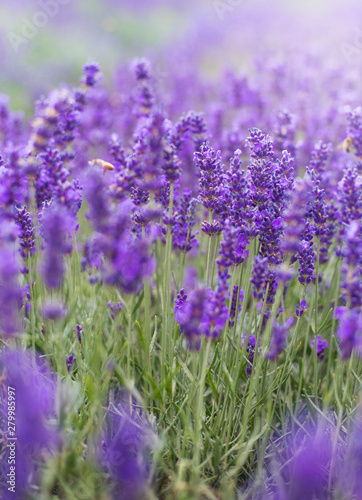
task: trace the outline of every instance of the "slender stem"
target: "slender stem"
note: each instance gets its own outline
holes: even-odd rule
[[[212,236],[209,236],[208,239],[207,259],[206,276],[206,283],[208,287],[210,280],[210,266],[211,254],[211,250]],[[213,215],[212,212],[209,212],[209,224],[210,222],[211,224]]]
[[[146,374],[149,370],[149,351],[151,340],[151,317],[150,313],[151,303],[151,294],[149,278],[145,276],[144,281],[144,309],[145,313],[144,322],[144,326],[145,350],[145,368]],[[146,227],[142,226],[142,238],[145,239],[145,228]]]
[[[317,400],[318,394],[318,369],[317,346],[318,324],[318,310],[319,288],[319,262],[320,244],[320,240],[318,236],[317,240],[317,244],[316,267],[316,271],[315,294],[315,333],[314,356],[314,384],[315,396]]]
[[[169,224],[166,238],[165,261],[165,275],[164,282],[163,305],[163,325],[161,343],[161,379],[163,384],[165,381],[166,357],[168,354],[168,365],[170,369],[172,365],[172,355],[171,324],[171,290],[170,286],[171,274],[171,258],[172,240],[171,227]],[[173,211],[173,206],[174,184],[171,182],[170,190],[169,213],[169,219],[171,219]]]
[[[178,292],[182,285],[183,281],[184,270],[186,257],[187,250],[187,246],[191,232],[191,229],[189,229],[187,235],[185,246],[183,251],[182,252],[182,256],[181,261],[179,267],[178,277],[177,284],[177,291],[178,289]]]
[[[216,244],[214,249],[212,269],[211,278],[211,287],[213,288],[214,283],[214,279],[216,264],[216,257],[219,245],[220,239],[220,235],[217,235],[216,240]]]
[[[332,315],[332,324],[328,341],[329,341],[328,357],[327,370],[327,387],[330,383],[331,373],[331,366],[332,360],[333,344],[336,321],[334,312]],[[335,290],[334,303],[334,310],[338,305],[338,301],[340,293],[340,270],[341,262],[339,258],[336,265],[337,281]]]
[[[129,304],[128,317],[128,328],[127,330],[128,334],[127,355],[127,371],[128,379],[131,380],[131,349],[133,341],[132,326],[132,318],[133,302],[133,298],[131,298],[131,300]]]
[[[207,339],[206,344],[206,348],[203,352],[203,359],[201,371],[199,378],[198,394],[197,397],[195,419],[195,448],[193,460],[193,479],[197,481],[199,477],[200,456],[202,436],[202,409],[203,403],[205,382],[207,366],[210,349],[211,341]]]

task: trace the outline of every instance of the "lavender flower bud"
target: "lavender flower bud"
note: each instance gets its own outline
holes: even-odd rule
[[[320,361],[322,361],[324,358],[324,352],[326,348],[329,348],[329,345],[326,339],[322,339],[320,334],[318,334],[317,337],[317,356]],[[315,342],[315,340],[314,338],[310,344],[314,351]]]

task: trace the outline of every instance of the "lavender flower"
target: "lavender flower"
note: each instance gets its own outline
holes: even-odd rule
[[[355,309],[345,311],[340,320],[339,327],[336,334],[340,341],[341,355],[343,360],[350,358],[353,350],[355,351],[358,356],[362,357],[362,319],[359,310]]]
[[[343,250],[344,262],[341,268],[341,286],[348,303],[351,308],[357,308],[362,306],[362,273],[361,275],[362,263],[361,255],[362,243],[361,228],[360,223],[356,221],[352,221],[347,228],[345,232],[345,246]]]
[[[294,438],[294,442],[290,444],[288,454],[287,465],[288,463],[288,481],[285,485],[287,492],[286,498],[296,500],[303,500],[307,498],[327,499],[326,494],[328,486],[328,476],[332,454],[332,444],[330,434],[327,430],[321,428],[319,432],[315,429],[310,429],[308,434],[302,432]]]
[[[357,414],[357,418],[351,430],[347,444],[346,454],[345,455],[339,476],[339,481],[340,491],[349,496],[349,498],[360,498],[362,493],[362,480],[360,471],[362,466],[362,421],[361,406],[360,406]]]
[[[25,498],[36,478],[36,473],[38,468],[58,442],[57,432],[50,420],[55,418],[55,400],[56,380],[45,361],[27,352],[12,350],[4,350],[1,355],[1,371],[5,380],[0,388],[2,404],[2,414],[7,415],[8,411],[5,407],[9,398],[8,387],[12,388],[15,397],[16,435],[15,449],[16,457],[16,498]],[[9,465],[8,461],[10,448],[6,448],[1,470],[4,475],[9,473]],[[6,438],[10,445],[13,441],[9,434]],[[12,492],[2,498],[11,498]]]
[[[235,319],[237,303],[239,287],[239,285],[234,285],[231,304],[230,311],[229,327],[233,327],[235,323]]]
[[[51,288],[59,288],[62,283],[65,270],[64,261],[64,255],[71,251],[71,246],[69,242],[69,236],[74,229],[74,219],[67,210],[62,207],[52,206],[46,210],[42,220],[42,234],[45,244],[45,252],[42,267],[42,271],[45,282]]]
[[[212,310],[210,299],[213,291],[200,286],[191,292],[185,300],[184,294],[183,294],[178,302],[175,312],[175,318],[178,322],[183,333],[188,343],[189,348],[193,350],[200,348],[201,336],[202,334],[206,335],[209,333],[210,323],[210,317]]]
[[[353,111],[349,110],[346,115],[348,123],[347,131],[347,135],[350,140],[352,147],[354,148],[355,154],[358,158],[362,158],[362,116],[361,107],[356,107]]]
[[[111,311],[111,317],[113,322],[123,308],[123,304],[121,302],[117,302],[113,304],[112,303],[110,300],[107,304]]]
[[[204,334],[208,337],[214,339],[218,337],[222,332],[226,324],[229,317],[229,311],[225,301],[229,298],[228,286],[226,279],[220,278],[220,270],[216,290],[210,293],[209,306],[210,310],[208,314],[208,320],[205,324],[205,329]]]
[[[308,204],[312,199],[310,182],[307,177],[295,183],[295,187],[287,207],[283,214],[284,224],[284,234],[281,243],[282,250],[294,254],[300,250],[301,245],[302,235],[305,230],[306,220],[306,208]]]
[[[149,478],[152,460],[150,454],[155,446],[156,436],[145,415],[134,400],[131,404],[131,396],[126,395],[116,404],[111,403],[107,411],[99,444],[97,446],[97,457],[103,469],[110,474],[113,484],[113,498],[118,499],[121,491],[122,497],[132,500],[139,500],[146,496],[148,478]]]
[[[304,299],[300,302],[300,306],[298,303],[296,306],[296,308],[295,313],[298,318],[302,317],[304,313],[308,308],[309,307]]]
[[[315,277],[314,273],[314,269],[315,254],[313,248],[313,243],[309,241],[303,240],[301,246],[298,256],[300,266],[298,269],[299,274],[298,281],[303,285],[307,285],[312,282]]]
[[[251,334],[250,333],[248,340],[248,342],[246,350],[246,354],[248,361],[246,368],[246,374],[250,377],[252,373],[252,371],[254,360],[256,345],[256,340],[255,335]],[[247,334],[246,331],[242,337],[242,345],[244,348],[246,337],[247,339]],[[260,350],[261,345],[260,343],[261,337],[259,337],[258,343],[258,347]]]
[[[123,201],[112,207],[106,196],[107,188],[103,179],[97,171],[93,170],[91,175],[87,180],[85,192],[90,206],[90,217],[96,230],[92,243],[92,252],[99,262],[101,253],[105,257],[102,266],[103,279],[110,285],[118,286],[128,293],[135,291],[144,277],[151,274],[153,269],[153,260],[148,251],[148,242],[144,239],[134,239],[129,229],[131,221],[130,216],[130,205],[129,201]]]
[[[269,264],[277,265],[282,263],[282,256],[280,246],[280,241],[283,231],[283,220],[272,208],[261,211],[262,220],[260,226],[260,235],[259,239],[261,243],[261,247],[260,252],[263,257],[267,258]]]
[[[149,117],[155,102],[155,97],[150,83],[151,79],[150,70],[151,70],[151,66],[149,61],[145,59],[134,61],[133,68],[138,84],[135,94],[135,101],[136,103],[135,112],[138,117]]]
[[[223,168],[221,165],[221,151],[217,152],[206,143],[201,146],[200,152],[194,152],[194,160],[200,172],[199,187],[199,194],[198,199],[201,204],[211,212],[219,213],[223,211],[224,197],[225,192],[224,185],[224,179]]]
[[[76,358],[73,352],[67,357],[66,361],[67,369],[68,373],[70,373],[75,363],[76,359]]]
[[[311,156],[309,163],[309,168],[315,171],[317,179],[322,180],[325,169],[326,164],[329,158],[330,154],[332,150],[332,146],[331,143],[326,143],[320,140],[315,146],[314,150],[312,151]]]
[[[286,346],[287,340],[287,335],[291,326],[294,322],[294,318],[289,317],[284,324],[278,324],[274,319],[273,325],[271,342],[269,350],[267,354],[268,360],[275,361],[278,356],[282,353]]]
[[[258,301],[262,300],[265,292],[268,271],[267,270],[267,259],[259,256],[255,256],[253,268],[252,273],[252,277],[250,281],[253,285],[252,292],[254,298]]]
[[[205,221],[201,223],[203,224],[202,225],[201,229],[204,233],[210,236],[215,236],[221,234],[222,230],[222,226],[219,220],[214,220],[210,222]]]
[[[82,326],[77,324],[76,327],[78,340],[80,345],[82,342],[83,329]]]
[[[125,166],[126,162],[126,154],[124,148],[122,147],[122,143],[117,134],[112,134],[111,139],[109,143],[109,152],[111,155],[117,171],[121,171]]]
[[[325,234],[326,230],[325,223],[326,225],[327,214],[326,205],[324,200],[325,194],[324,189],[320,189],[320,180],[318,180],[316,175],[314,171],[307,169],[312,181],[314,199],[310,203],[308,208],[308,212],[309,217],[313,219],[314,225],[314,232],[318,239]]]
[[[175,223],[172,227],[171,231],[173,236],[172,242],[174,247],[184,252],[188,252],[193,248],[199,244],[196,238],[198,231],[194,233],[192,231],[196,221],[195,216],[197,201],[192,195],[191,191],[187,188],[183,190],[183,196],[181,197],[176,196],[175,205],[175,211],[174,215],[175,219]]]
[[[362,190],[360,189],[362,185],[362,178],[355,167],[350,166],[344,171],[344,175],[338,186],[338,193],[341,205],[340,218],[344,224],[348,224],[353,220],[359,220],[361,216],[362,204]]]
[[[30,285],[28,284],[26,284],[24,288],[22,290],[22,296],[24,309],[25,313],[25,317],[27,317],[28,318],[30,310],[31,310],[31,302]]]
[[[188,113],[187,118],[189,128],[192,135],[193,142],[194,142],[196,151],[200,151],[202,146],[207,140],[207,128],[204,115],[203,113],[196,113],[192,111]]]
[[[284,264],[278,266],[275,272],[275,275],[277,279],[281,282],[286,283],[290,282],[294,276],[294,270],[288,266]]]
[[[24,208],[17,210],[16,221],[19,227],[19,232],[18,236],[20,247],[20,254],[25,263],[26,263],[29,256],[35,253],[36,250],[35,243],[34,227],[32,221],[32,215],[26,211],[26,206],[22,207]],[[26,264],[22,270],[22,274],[27,274],[29,271]]]
[[[97,63],[89,63],[83,67],[83,75],[80,81],[87,87],[94,87],[101,77],[100,69]]]
[[[251,179],[253,191],[253,200],[257,205],[261,205],[265,204],[270,196],[270,192],[273,187],[273,167],[274,151],[272,142],[270,136],[263,134],[259,129],[255,128],[250,130],[247,138],[246,143],[251,149],[251,159],[248,171]]]
[[[284,110],[277,114],[274,130],[274,145],[276,150],[281,152],[287,150],[294,156],[296,149],[295,145],[296,121],[296,117],[287,110]]]
[[[133,202],[136,206],[149,204],[150,199],[150,194],[149,192],[144,190],[137,186],[135,186],[131,188],[131,198]]]
[[[152,221],[158,221],[163,211],[158,208],[144,208],[146,209],[141,209],[133,214],[132,218],[135,223],[140,226],[146,226]]]
[[[174,298],[175,305],[176,304],[174,308],[174,312],[177,312],[178,309],[182,308],[186,301],[187,301],[187,297],[188,297],[183,287],[177,295],[175,300]]]
[[[56,300],[47,300],[42,306],[40,310],[41,315],[45,318],[49,320],[58,320],[65,317],[67,313],[67,309],[64,303]]]
[[[0,220],[0,334],[4,337],[10,337],[20,332],[19,313],[22,306],[22,298],[21,289],[18,282],[18,275],[20,267],[13,250],[13,242],[15,235],[14,227],[3,220]]]
[[[326,348],[329,348],[329,345],[326,339],[322,339],[320,334],[318,334],[317,337],[317,356],[320,361],[322,361],[324,357],[324,352]],[[314,349],[315,347],[315,340],[314,338],[310,344],[310,346]]]

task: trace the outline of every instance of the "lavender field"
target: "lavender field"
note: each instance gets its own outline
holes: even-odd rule
[[[188,1],[46,0],[1,1],[0,10],[0,216],[0,499],[38,500],[362,500],[362,27],[357,24],[362,8],[358,3],[213,0]]]

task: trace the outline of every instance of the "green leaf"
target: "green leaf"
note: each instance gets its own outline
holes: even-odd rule
[[[141,327],[138,321],[136,321],[136,324],[138,328],[141,340],[141,341],[144,351],[146,350],[146,347],[144,335]]]
[[[217,396],[217,390],[215,385],[210,374],[210,370],[208,367],[207,372],[207,374],[210,385],[213,393],[215,399]]]

